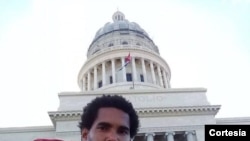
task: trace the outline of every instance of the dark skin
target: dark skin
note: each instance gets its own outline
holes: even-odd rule
[[[106,108],[101,108],[99,109],[97,117],[92,126],[89,130],[85,128],[82,131],[82,141],[130,141],[130,132],[129,119],[129,115],[126,113],[116,108],[107,107],[109,108],[104,107]]]

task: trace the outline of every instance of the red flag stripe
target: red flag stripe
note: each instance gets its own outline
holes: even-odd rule
[[[130,52],[126,58],[125,57],[125,62],[130,62],[131,60]]]

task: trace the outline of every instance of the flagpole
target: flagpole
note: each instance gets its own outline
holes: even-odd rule
[[[131,68],[132,80],[132,89],[134,89],[134,73],[132,67],[132,62],[131,64]],[[132,61],[133,61],[133,60],[132,59]]]
[[[122,70],[124,68],[130,64],[131,66],[131,75],[132,83],[132,87],[130,87],[130,89],[134,89],[134,76],[133,75],[134,73],[132,68],[133,66],[131,62],[131,60],[130,51],[127,57],[125,57],[125,65],[122,66],[118,71]],[[134,61],[134,63],[135,63],[135,62]]]

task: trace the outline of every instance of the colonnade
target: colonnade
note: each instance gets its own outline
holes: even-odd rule
[[[150,83],[157,85],[164,88],[168,88],[170,87],[169,82],[169,77],[168,72],[161,67],[161,65],[157,63],[150,60],[146,60],[145,58],[133,57],[131,57],[131,61],[129,65],[130,69],[132,70],[127,70],[127,68],[122,66],[126,65],[125,64],[125,58],[124,56],[119,58],[114,58],[110,60],[101,62],[101,64],[100,63],[95,65],[93,68],[89,68],[89,71],[85,74],[83,75],[82,82],[82,91],[89,91],[94,90],[98,88],[106,85],[111,84],[122,82],[127,82],[127,73],[130,72],[134,83],[135,82],[139,82]],[[110,65],[110,61],[111,63],[110,67],[108,69],[106,63],[107,65],[108,61]],[[118,78],[117,74],[119,71],[119,76],[121,80],[116,79]],[[116,62],[121,62],[121,64],[117,64]],[[108,82],[106,78],[110,78]],[[99,65],[101,65],[102,66],[98,69]],[[99,73],[96,71],[99,70]],[[107,75],[111,76],[107,77]],[[101,81],[101,84],[97,84],[100,83]],[[140,71],[137,70],[139,69]]]
[[[184,131],[184,133],[180,134],[184,136],[183,140],[180,141],[196,141],[195,136],[195,132],[193,131]],[[176,133],[172,131],[168,132],[166,132],[164,136],[165,141],[175,141],[174,135],[175,137]],[[146,140],[147,141],[154,141],[155,133],[147,133],[145,134]],[[135,141],[134,139],[133,141]]]

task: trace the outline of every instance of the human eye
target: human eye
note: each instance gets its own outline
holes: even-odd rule
[[[102,126],[99,126],[96,128],[102,131],[107,131],[108,129],[108,127],[106,126],[100,125]]]
[[[117,132],[119,132],[119,134],[124,135],[129,135],[129,131],[126,129],[121,129]]]

